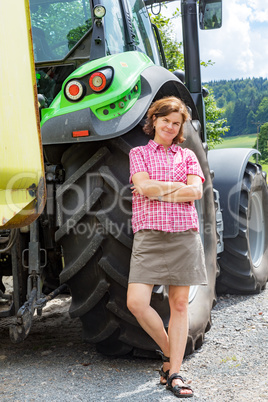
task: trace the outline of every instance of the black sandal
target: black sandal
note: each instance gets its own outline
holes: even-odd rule
[[[164,371],[163,366],[163,364],[161,368],[159,371],[160,376],[167,380],[169,375],[169,370]],[[161,350],[157,350],[156,352],[161,356],[162,360],[163,363],[167,362],[171,362],[170,361],[169,357],[165,356]],[[167,383],[167,381],[162,383],[160,379],[160,384],[162,385],[166,385]]]
[[[193,397],[194,394],[192,389],[189,385],[185,384],[185,382],[183,378],[177,373],[173,373],[170,377],[169,375],[167,379],[167,384],[166,389],[171,391],[176,397],[181,398],[186,398]],[[184,383],[182,386],[176,385],[173,388],[172,383],[172,381],[175,379],[179,379]],[[183,389],[188,389],[192,391],[192,393],[181,393],[182,388]]]

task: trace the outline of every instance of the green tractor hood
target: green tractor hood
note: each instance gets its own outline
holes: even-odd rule
[[[131,51],[106,57],[86,63],[73,72],[64,82],[61,90],[49,107],[42,110],[41,132],[43,145],[62,144],[85,141],[85,142],[102,140],[117,137],[127,132],[137,125],[143,118],[148,108],[162,86],[168,85],[164,92],[173,95],[180,96],[191,108],[195,109],[189,92],[177,77],[162,67],[157,66],[143,53],[136,51]],[[98,75],[102,77],[106,76],[106,86],[92,87],[92,79]],[[74,92],[72,86],[74,85]]]

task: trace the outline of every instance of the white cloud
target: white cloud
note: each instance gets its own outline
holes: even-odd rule
[[[216,60],[214,59],[220,60],[224,60],[224,54],[222,50],[220,49],[211,49],[209,52],[209,54],[212,60]]]
[[[253,11],[252,15],[250,19],[253,20],[263,23],[264,22],[268,22],[268,0],[252,0],[250,3],[250,7],[251,7]]]
[[[261,27],[262,33],[259,32],[260,19],[264,19],[268,5],[268,0],[261,2],[257,0],[253,1],[249,1],[233,0],[231,4],[226,0],[223,3],[223,25],[221,29],[209,32],[205,31],[200,34],[200,51],[202,59],[210,58],[216,62],[214,66],[207,69],[202,69],[202,73],[203,81],[225,79],[230,79],[262,76],[267,78],[268,72],[263,66],[268,64],[268,60],[266,40],[268,36],[268,23]],[[224,54],[224,61],[221,55]]]
[[[201,60],[206,61],[211,60],[216,64],[205,68],[202,67],[202,79],[204,82],[210,80],[231,79],[251,77],[268,77],[268,48],[267,44],[268,34],[268,0],[223,0],[223,23],[222,28],[210,31],[199,31],[200,45],[200,54]],[[182,41],[180,22],[179,18],[174,24],[175,29],[178,34],[178,40]],[[173,11],[180,6],[180,1],[175,1],[172,6],[170,2],[169,9]],[[162,12],[167,13],[163,8]]]

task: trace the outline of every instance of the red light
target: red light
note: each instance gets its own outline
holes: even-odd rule
[[[89,83],[90,86],[93,91],[98,92],[102,91],[105,88],[106,84],[106,78],[104,74],[100,72],[95,72],[90,76]]]
[[[65,94],[68,99],[69,100],[73,101],[77,101],[81,99],[84,95],[84,88],[82,84],[82,83],[77,80],[73,80],[69,82],[68,82],[65,88]]]
[[[70,86],[69,89],[69,93],[73,96],[77,96],[79,92],[79,87],[76,85],[74,84]]]

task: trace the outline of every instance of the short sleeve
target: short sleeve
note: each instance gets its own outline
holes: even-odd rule
[[[187,166],[187,175],[195,175],[199,176],[202,180],[202,184],[205,180],[204,175],[198,160],[194,152],[188,149],[187,150],[187,156],[186,160]]]
[[[132,177],[135,173],[142,172],[148,172],[147,166],[146,166],[144,154],[141,149],[141,147],[136,147],[131,150],[129,154],[130,166],[130,184],[132,181]]]

